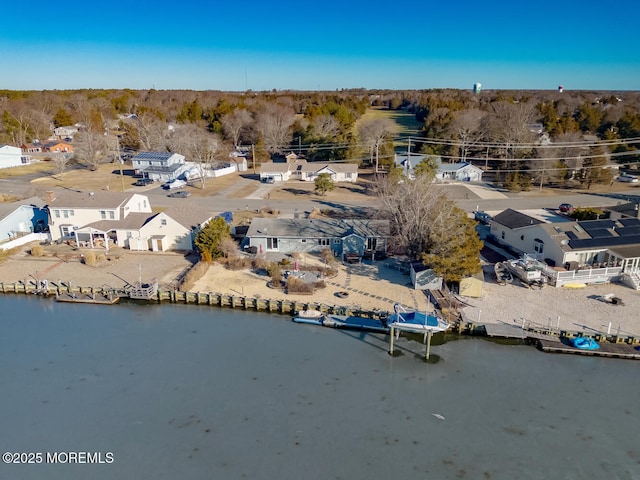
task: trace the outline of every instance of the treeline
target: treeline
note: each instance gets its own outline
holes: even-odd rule
[[[496,179],[513,188],[526,188],[534,182],[578,180],[589,183],[607,181],[601,167],[610,162],[633,163],[638,161],[637,140],[640,136],[640,92],[540,91],[484,91],[476,95],[472,91],[448,89],[404,91],[354,89],[330,92],[273,91],[269,92],[236,92],[169,90],[90,90],[20,91],[0,90],[0,142],[18,145],[49,138],[55,126],[80,125],[86,141],[88,134],[117,134],[121,148],[136,150],[194,150],[194,144],[205,142],[221,156],[231,148],[241,145],[253,145],[259,162],[267,160],[271,155],[289,150],[300,151],[310,160],[374,162],[384,168],[391,166],[395,141],[400,140],[389,122],[367,127],[356,123],[370,106],[411,112],[422,127],[412,144],[413,151],[441,156],[445,160],[479,163],[496,172]],[[91,150],[90,155],[107,158],[106,147]],[[191,148],[184,145],[186,136],[190,138]]]

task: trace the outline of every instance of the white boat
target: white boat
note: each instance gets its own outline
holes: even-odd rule
[[[302,311],[298,311],[296,315],[293,319],[294,322],[299,323],[303,323],[317,325],[323,325],[324,319],[325,317],[323,313],[317,310],[304,310]]]
[[[387,324],[390,328],[417,333],[435,333],[445,331],[450,328],[450,324],[443,319],[434,315],[430,315],[425,312],[412,311],[408,311],[399,304],[394,304],[394,312],[389,317]]]

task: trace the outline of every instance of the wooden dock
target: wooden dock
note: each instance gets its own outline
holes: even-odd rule
[[[552,353],[557,353],[572,354],[604,357],[640,360],[640,351],[631,345],[623,343],[617,343],[603,342],[599,343],[600,348],[596,350],[582,350],[566,344],[559,340],[553,339],[544,339],[538,338],[537,341],[538,348],[545,352]]]
[[[120,297],[111,295],[77,293],[64,293],[56,295],[56,301],[61,302],[106,305],[112,305],[117,303],[120,301]]]
[[[528,338],[528,333],[520,327],[515,325],[503,324],[486,324],[484,325],[487,336],[492,337],[524,339]]]

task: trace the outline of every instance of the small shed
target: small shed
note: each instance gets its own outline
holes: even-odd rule
[[[459,284],[459,294],[462,296],[476,298],[482,297],[483,293],[483,286],[484,280],[483,273],[482,271],[472,276],[468,277],[462,279]]]
[[[439,290],[442,286],[442,277],[437,276],[433,270],[421,262],[412,262],[410,269],[410,276],[413,287],[417,290]]]

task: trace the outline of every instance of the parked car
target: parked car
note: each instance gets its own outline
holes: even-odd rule
[[[633,175],[621,174],[623,175],[618,176],[617,180],[621,182],[630,183],[638,183],[639,181],[638,177]]]
[[[264,177],[261,181],[264,183],[270,184],[274,184],[275,182],[275,178],[272,176],[267,176],[269,177]]]
[[[560,212],[565,213],[569,213],[575,209],[575,208],[572,204],[566,203],[561,203],[558,208]]]
[[[136,186],[145,186],[150,184],[154,182],[152,179],[148,178],[140,178],[133,184]]]
[[[491,216],[487,213],[483,211],[476,211],[474,215],[475,220],[485,225],[489,225],[491,220]]]
[[[185,190],[182,190],[178,191],[168,194],[168,197],[177,198],[186,198],[190,196],[190,192],[189,192]]]

